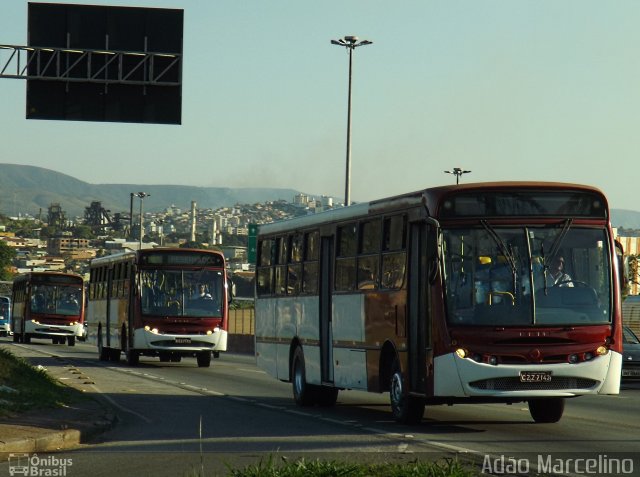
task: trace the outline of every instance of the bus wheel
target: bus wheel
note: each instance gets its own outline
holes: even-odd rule
[[[211,353],[210,351],[206,351],[204,352],[198,352],[197,355],[197,361],[198,367],[210,367],[211,359]]]
[[[333,407],[336,403],[339,391],[339,389],[334,387],[325,386],[321,386],[316,388],[317,400],[317,405],[324,407]]]
[[[423,398],[409,395],[404,388],[404,383],[399,361],[396,359],[392,368],[390,383],[390,400],[392,412],[397,422],[404,424],[417,424],[421,422],[424,412],[425,403]]]
[[[168,352],[160,352],[159,354],[159,358],[160,362],[170,362],[171,358],[170,353]]]
[[[75,336],[71,336],[67,337],[67,345],[71,347],[75,346]],[[64,344],[64,339],[63,337],[61,345],[62,344]]]
[[[559,421],[563,414],[565,402],[564,398],[541,398],[539,399],[530,399],[528,402],[529,410],[532,417],[536,423],[555,423]]]
[[[170,361],[173,362],[177,362],[175,363],[181,362],[182,356],[176,353],[172,353],[170,357]]]
[[[120,361],[121,354],[121,350],[117,348],[110,348],[109,351],[109,360],[112,362],[116,362],[116,363]]]
[[[302,406],[310,406],[315,404],[317,396],[315,386],[311,385],[306,382],[306,374],[304,356],[302,349],[298,346],[294,353],[291,370],[291,379],[293,390],[293,396],[297,405]]]
[[[99,327],[97,337],[97,341],[99,360],[102,361],[108,361],[110,356],[109,355],[109,349],[103,345],[102,329],[103,328]]]
[[[139,356],[140,356],[139,352],[132,348],[129,343],[127,333],[124,326],[121,335],[121,341],[122,339],[121,348],[125,355],[126,361],[129,366],[137,366],[139,363]]]
[[[13,337],[13,342],[15,343],[19,343],[21,338],[21,334],[17,333],[14,332]]]
[[[31,335],[26,333],[24,333],[22,337],[22,343],[26,344],[30,344],[31,342]]]

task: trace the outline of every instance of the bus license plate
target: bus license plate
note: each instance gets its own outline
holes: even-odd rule
[[[550,382],[552,378],[551,371],[520,371],[520,382],[529,382],[527,383],[536,382]]]
[[[191,338],[175,338],[175,343],[178,344],[191,344]]]

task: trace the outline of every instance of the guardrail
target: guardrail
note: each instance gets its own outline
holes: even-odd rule
[[[253,307],[249,308],[229,309],[229,334],[244,335],[253,335],[255,332],[255,311]]]

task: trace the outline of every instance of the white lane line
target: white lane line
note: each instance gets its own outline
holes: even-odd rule
[[[137,412],[127,408],[117,402],[106,394],[101,391],[97,386],[91,385],[92,388],[103,398],[108,401],[111,405],[124,412],[135,416],[141,419],[147,423],[152,423],[153,421],[147,417]]]

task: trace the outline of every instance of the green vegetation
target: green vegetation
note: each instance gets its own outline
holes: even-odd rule
[[[51,408],[58,407],[72,402],[79,397],[78,392],[62,385],[48,375],[44,370],[35,368],[24,360],[15,356],[7,350],[0,348],[0,416],[27,411],[32,409]]]
[[[0,280],[7,281],[12,279],[12,275],[9,269],[16,254],[15,250],[7,245],[5,242],[0,241]]]
[[[237,469],[229,468],[226,475],[232,477],[374,477],[472,477],[479,474],[468,465],[464,465],[455,459],[443,459],[434,462],[416,460],[402,464],[396,463],[375,464],[353,463],[336,460],[324,461],[319,459],[309,460],[303,458],[290,462],[283,456],[281,464],[275,463],[273,455],[268,458],[256,464]],[[194,469],[193,473],[188,475],[196,477],[203,477],[207,475],[206,471]]]

